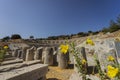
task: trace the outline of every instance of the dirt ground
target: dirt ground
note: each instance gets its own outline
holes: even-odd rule
[[[46,76],[47,78],[47,80],[69,80],[69,78],[74,71],[73,69],[73,65],[68,65],[70,66],[66,69],[60,69],[59,67],[55,66],[49,66],[49,70]]]

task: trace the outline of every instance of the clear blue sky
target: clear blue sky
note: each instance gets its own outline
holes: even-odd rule
[[[109,25],[110,20],[116,20],[116,18],[120,13],[120,0],[0,0],[0,38],[2,38],[5,36],[11,36],[11,34],[19,34],[24,38],[29,38],[30,35],[32,35],[36,38],[46,37],[50,36],[68,34],[82,32],[86,32],[90,30],[94,31],[102,29],[104,27],[108,27]]]

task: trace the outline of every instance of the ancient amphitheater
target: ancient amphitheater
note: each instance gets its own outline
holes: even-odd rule
[[[67,40],[15,40],[11,40],[8,42],[1,42],[0,45],[8,45],[9,47],[9,51],[7,52],[3,61],[1,61],[0,66],[0,80],[47,80],[73,80],[74,77],[74,80],[78,80],[79,77],[77,73],[74,73],[73,67],[70,66],[71,64],[74,65],[74,60],[73,55],[69,54],[66,60],[70,63],[67,65],[67,69],[66,70],[66,66],[64,66],[60,63],[61,59],[62,61],[61,54],[59,54],[58,48],[60,44],[65,44],[66,42],[70,43],[73,42],[78,46],[85,42],[88,37],[96,41],[96,40],[109,48],[108,43],[109,45],[110,40],[111,42],[115,41],[117,39],[119,42],[120,35],[120,31],[116,31],[118,32],[103,34],[101,33],[97,35],[93,35],[85,37],[75,38]],[[82,52],[81,52],[88,62],[88,66],[92,66],[95,65],[93,60],[91,59],[94,57],[92,57],[88,54],[87,53],[91,53],[86,51],[86,55],[85,57],[84,53]],[[119,50],[117,50],[119,47],[116,43],[113,44],[117,45],[116,47],[117,59],[119,60],[120,55],[118,54]],[[100,79],[95,77],[97,76],[92,76],[91,80],[92,79],[95,78],[95,80],[99,80]],[[57,67],[61,67],[61,64],[64,69],[60,69]],[[89,49],[89,46],[86,46],[86,50]],[[108,39],[109,41],[105,41]],[[105,50],[103,48],[103,50],[101,52]],[[46,79],[46,75],[47,73],[47,77]],[[103,44],[106,43],[107,42],[107,44],[106,44]],[[63,60],[62,64],[64,62]],[[101,56],[100,59],[101,61]],[[69,65],[69,68],[68,66]]]

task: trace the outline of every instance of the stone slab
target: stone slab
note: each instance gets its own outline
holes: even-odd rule
[[[48,71],[48,65],[44,64],[34,64],[36,65],[27,66],[22,68],[16,69],[6,72],[0,73],[0,80],[36,80],[40,79],[41,80],[45,80],[45,76]]]
[[[28,66],[31,65],[43,62],[40,60],[34,60],[32,61],[26,61],[22,63],[24,63],[28,65]]]
[[[22,68],[23,67],[32,65],[40,63],[40,60],[33,60],[35,61],[31,61],[20,63],[12,64],[8,65],[0,66],[0,72],[5,72],[15,69]]]
[[[17,58],[13,57],[9,57],[11,58],[5,58],[4,61],[15,60]]]
[[[24,61],[21,59],[14,59],[16,60],[11,60],[2,62],[1,65],[2,67],[2,65],[6,65],[18,63],[22,63]]]

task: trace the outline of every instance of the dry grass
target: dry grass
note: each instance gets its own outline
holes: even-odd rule
[[[69,80],[69,78],[73,72],[74,72],[73,67],[71,64],[68,69],[60,69],[59,67],[55,66],[49,66],[49,70],[46,76],[47,78],[47,80]]]

